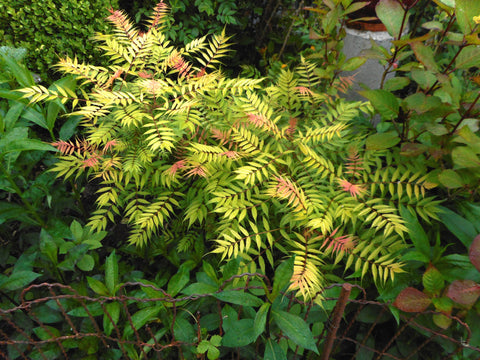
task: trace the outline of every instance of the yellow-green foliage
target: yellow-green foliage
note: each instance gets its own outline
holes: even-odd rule
[[[369,104],[347,102],[318,92],[319,79],[315,74],[315,65],[302,59],[294,71],[283,69],[274,80],[228,79],[221,73],[221,61],[228,52],[228,38],[224,32],[209,39],[202,37],[179,49],[173,47],[165,39],[162,28],[166,7],[161,2],[154,10],[147,33],[138,32],[122,12],[114,12],[110,18],[116,29],[113,35],[98,35],[99,45],[112,59],[111,67],[105,68],[80,63],[75,59],[63,59],[57,67],[64,72],[79,76],[92,90],[79,97],[65,89],[49,90],[38,86],[23,90],[32,101],[55,98],[73,102],[77,109],[72,113],[84,116],[85,139],[74,142],[56,142],[61,154],[53,170],[66,179],[87,173],[90,178],[101,178],[96,209],[88,224],[98,230],[105,230],[110,222],[126,222],[130,227],[129,243],[141,247],[150,246],[152,242],[177,241],[179,251],[187,251],[199,233],[210,243],[212,252],[224,259],[241,256],[248,266],[265,271],[266,266],[274,266],[286,256],[295,256],[295,266],[291,289],[307,297],[314,294],[324,285],[325,277],[322,268],[326,262],[356,272],[359,279],[369,272],[377,282],[385,282],[403,269],[397,255],[404,247],[403,235],[407,231],[398,209],[401,204],[427,218],[435,216],[435,201],[424,197],[427,184],[419,174],[394,163],[385,151],[366,150],[365,136],[352,130],[352,125],[361,112],[370,112]]]

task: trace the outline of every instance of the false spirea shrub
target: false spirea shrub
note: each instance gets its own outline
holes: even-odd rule
[[[104,20],[108,13],[108,8],[117,4],[118,0],[44,0],[40,1],[22,0],[0,1],[0,37],[2,44],[14,47],[24,47],[27,51],[25,62],[32,71],[40,74],[43,80],[54,74],[49,71],[51,64],[55,64],[60,56],[77,54],[75,55],[84,61],[99,61],[101,52],[96,51],[95,47],[90,38],[97,32],[104,32],[108,30]]]
[[[321,79],[315,74],[315,65],[302,59],[294,71],[283,69],[275,79],[226,78],[221,71],[221,60],[227,55],[229,38],[223,33],[194,40],[182,48],[174,48],[165,39],[164,28],[167,6],[161,2],[155,7],[147,32],[138,32],[122,12],[114,10],[109,18],[115,28],[113,35],[98,35],[99,46],[112,61],[108,68],[85,64],[70,58],[63,59],[57,67],[65,73],[77,75],[91,90],[80,97],[66,89],[51,90],[38,86],[23,90],[32,102],[57,98],[76,107],[73,113],[84,117],[85,138],[70,142],[59,141],[54,144],[61,154],[53,169],[63,178],[74,178],[84,174],[101,181],[95,209],[88,225],[98,230],[105,230],[110,222],[124,221],[131,229],[128,241],[138,247],[147,247],[159,242],[177,241],[179,251],[189,251],[189,235],[199,237],[224,259],[240,256],[249,269],[265,271],[265,267],[274,267],[285,257],[296,256],[291,288],[308,297],[318,291],[326,281],[323,269],[353,270],[359,279],[368,273],[378,282],[386,281],[403,270],[398,255],[404,247],[405,226],[398,209],[401,204],[427,219],[435,214],[435,201],[425,196],[427,184],[421,174],[396,163],[388,153],[365,142],[365,134],[353,132],[354,119],[370,109],[369,104],[349,103],[315,90]]]

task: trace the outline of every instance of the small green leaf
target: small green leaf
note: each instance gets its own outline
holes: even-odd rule
[[[187,343],[194,341],[195,337],[195,331],[192,325],[186,319],[182,318],[177,318],[173,326],[174,335],[176,340]]]
[[[443,170],[438,176],[438,178],[441,184],[448,188],[453,189],[461,187],[465,185],[465,182],[458,173],[453,170],[449,169],[445,170]]]
[[[402,205],[400,203],[400,216],[404,219],[406,227],[408,228],[410,238],[416,250],[422,253],[427,260],[430,259],[431,253],[430,255],[431,250],[430,243],[428,237],[423,228],[420,224],[416,216],[407,209]]]
[[[117,285],[119,284],[118,261],[114,250],[107,258],[105,264],[105,284],[108,290],[110,295],[114,295],[116,290]]]
[[[158,306],[153,306],[142,309],[135,313],[131,318],[131,324],[127,325],[124,330],[124,338],[127,338],[134,333],[134,329],[139,330],[147,323],[155,320],[159,311],[163,308],[163,304]]]
[[[405,11],[397,0],[381,0],[375,8],[376,13],[378,17],[382,22],[385,26],[390,35],[395,38],[400,38],[400,34],[402,23],[403,18],[405,14]]]
[[[462,243],[465,247],[469,248],[471,245],[473,240],[476,236],[477,232],[474,225],[470,222],[458,214],[449,209],[444,207],[440,207],[441,213],[440,211],[439,216],[442,222]]]
[[[426,46],[422,43],[418,42],[414,42],[410,44],[419,62],[420,62],[430,71],[437,73],[438,71],[438,66],[434,58],[434,53],[432,48]]]
[[[435,267],[431,266],[425,271],[422,277],[422,282],[425,289],[428,293],[438,295],[443,289],[445,285],[445,282],[440,272]]]
[[[410,79],[406,77],[395,77],[388,79],[385,83],[383,89],[390,92],[400,90],[404,88],[410,84]]]
[[[263,306],[263,301],[259,298],[251,294],[240,291],[230,290],[226,290],[219,293],[213,294],[214,297],[222,301],[239,305],[252,306]]]
[[[315,340],[311,331],[309,327],[303,319],[296,315],[294,315],[284,311],[276,310],[278,311],[272,311],[272,315],[275,322],[283,333],[289,338],[296,344],[304,348],[312,351],[319,355]]]
[[[387,133],[379,133],[371,135],[366,139],[366,150],[382,150],[390,148],[394,146],[400,142],[400,138],[398,136],[395,132],[391,132]]]
[[[452,151],[452,158],[456,168],[480,168],[480,160],[472,148],[465,146],[457,146]]]
[[[108,296],[109,294],[109,292],[106,286],[100,281],[96,279],[91,277],[87,277],[87,280],[88,284],[93,291],[99,295],[104,296]]]
[[[182,290],[182,293],[188,295],[188,296],[198,294],[198,295],[205,294],[211,294],[217,291],[219,287],[208,284],[202,283],[194,283]]]
[[[176,274],[172,276],[169,282],[168,283],[167,292],[170,296],[174,296],[178,294],[185,286],[189,281],[190,278],[188,268],[185,266],[181,266]]]
[[[389,120],[394,118],[398,116],[399,112],[399,100],[391,93],[385,90],[381,89],[377,89],[375,90],[368,90],[360,91],[359,94],[367,98],[371,102],[373,107],[377,110],[384,120]]]
[[[94,269],[95,263],[94,258],[90,255],[89,254],[85,254],[84,256],[80,258],[80,259],[76,264],[79,269],[83,271],[90,271]]]
[[[367,59],[364,57],[351,57],[353,58],[349,58],[342,66],[341,64],[341,70],[344,71],[352,71],[356,70],[360,67],[365,63]]]

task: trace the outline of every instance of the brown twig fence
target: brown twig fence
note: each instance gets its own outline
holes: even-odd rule
[[[30,286],[21,293],[18,306],[0,310],[0,359],[158,359],[207,358],[206,354],[195,351],[199,343],[216,335],[224,336],[223,326],[228,316],[228,309],[235,308],[239,318],[252,317],[251,307],[220,300],[211,293],[172,297],[163,290],[148,284],[132,282],[123,284],[118,294],[129,294],[112,297],[82,295],[82,290],[55,283],[43,283]],[[445,315],[453,321],[446,331],[436,327],[431,320],[435,313],[430,311],[412,314],[398,313],[396,319],[389,305],[367,300],[365,292],[360,286],[339,283],[324,290],[321,306],[315,302],[305,303],[287,294],[283,296],[285,310],[302,316],[314,333],[320,355],[307,351],[303,352],[291,344],[291,358],[302,359],[396,359],[480,359],[479,344],[470,344],[471,331],[467,324],[455,316]],[[241,348],[227,348],[222,345],[218,346],[221,358],[236,359],[253,358],[262,359],[264,352],[262,341],[258,340],[246,352]],[[249,285],[229,290],[234,291],[261,294],[262,290],[257,286]],[[269,329],[267,336],[278,342],[284,335],[277,329]]]

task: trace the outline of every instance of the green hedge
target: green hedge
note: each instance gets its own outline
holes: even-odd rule
[[[90,40],[91,36],[98,32],[106,32],[109,26],[105,20],[109,13],[109,7],[118,8],[118,0],[43,0],[39,1],[23,0],[11,0],[7,2],[0,1],[0,45],[4,45],[27,48],[26,62],[29,68],[41,75],[43,79],[50,79],[55,78],[54,72],[51,67],[56,64],[60,56],[76,54],[81,61],[90,61],[99,56]]]

